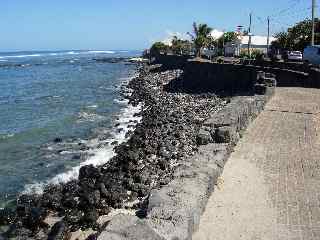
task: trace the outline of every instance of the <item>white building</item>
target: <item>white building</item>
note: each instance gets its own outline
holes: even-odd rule
[[[241,51],[241,49],[246,49],[248,48],[249,36],[240,36],[237,42],[229,43],[225,44],[225,55],[230,56],[239,56]],[[250,49],[253,50],[259,50],[264,53],[266,54],[267,52],[267,37],[265,36],[251,36],[251,40]],[[277,38],[271,37],[270,36],[269,41],[269,46],[272,42],[273,41]]]

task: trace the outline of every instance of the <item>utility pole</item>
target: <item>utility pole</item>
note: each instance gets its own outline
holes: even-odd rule
[[[269,51],[270,37],[270,17],[268,16],[267,20],[268,24],[268,28],[267,43],[267,56],[269,56]]]
[[[223,30],[223,35],[222,36],[223,42],[222,46],[223,45],[222,47],[223,51],[223,56],[225,56],[225,30]]]
[[[316,0],[312,0],[312,34],[311,45],[314,46],[315,42],[315,16],[316,4]]]
[[[252,14],[251,12],[249,16],[250,18],[249,22],[248,37],[249,35],[248,42],[248,54],[250,58],[251,56],[250,52],[251,38],[251,32],[252,18]]]

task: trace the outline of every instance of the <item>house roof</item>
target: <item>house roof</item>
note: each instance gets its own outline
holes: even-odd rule
[[[251,45],[258,45],[262,46],[267,45],[267,37],[265,36],[251,36]],[[241,39],[241,44],[245,44],[247,45],[249,40],[249,36],[242,36]],[[269,42],[270,45],[271,43],[271,42],[276,40],[276,38],[272,37],[270,37]]]

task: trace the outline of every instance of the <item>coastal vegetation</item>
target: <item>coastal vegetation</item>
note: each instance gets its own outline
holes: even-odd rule
[[[188,31],[188,34],[191,38],[195,48],[197,57],[200,57],[202,49],[205,47],[209,47],[214,41],[210,34],[213,29],[206,24],[197,24],[195,21],[193,24],[193,33],[189,33]]]
[[[215,56],[224,56],[224,49],[227,43],[232,43],[237,44],[239,41],[239,33],[237,32],[231,31],[223,33],[219,38],[214,38],[211,34],[213,28],[204,23],[199,23],[194,22],[192,26],[192,32],[187,32],[191,40],[181,39],[176,36],[173,36],[169,45],[162,42],[155,42],[150,49],[150,54],[153,55],[163,54],[188,55],[194,55],[197,57],[203,57],[203,50],[208,49],[214,49]],[[293,26],[284,31],[275,34],[274,36],[276,40],[272,42],[270,48],[272,52],[280,50],[280,52],[287,50],[292,51],[296,50],[301,51],[311,43],[312,23],[311,19],[306,19],[297,23]],[[263,59],[264,54],[262,50],[253,48],[249,57],[247,49],[240,49],[239,57],[242,58]],[[320,44],[320,20],[316,18],[315,25],[315,42]],[[248,33],[244,31],[240,34],[244,36]]]
[[[191,40],[181,39],[174,35],[169,46],[162,42],[157,42],[153,44],[150,50],[150,55],[156,55],[161,53],[165,54],[186,55],[193,55],[197,57],[205,57],[204,50],[211,50],[208,56],[224,56],[224,51],[226,44],[231,43],[229,46],[240,44],[240,40],[239,36],[246,36],[248,32],[244,31],[241,33],[233,31],[225,32],[218,38],[214,38],[211,34],[213,29],[205,23],[199,23],[194,22],[192,26],[192,32],[187,32]],[[269,47],[270,53],[275,54],[276,52],[293,51],[303,51],[305,47],[309,45],[311,41],[312,29],[312,20],[306,19],[299,22],[285,31],[279,32],[273,36],[277,39],[271,43],[271,46]],[[241,49],[237,56],[241,58],[262,59],[265,54],[262,49],[252,48],[249,55],[247,49]],[[315,18],[315,43],[320,44],[320,20]]]
[[[276,34],[275,33],[275,38],[277,38],[277,40],[272,42],[272,48],[286,50],[291,50],[289,51],[295,50],[302,51],[305,47],[309,45],[311,41],[312,29],[312,22],[309,18],[304,20],[297,23],[292,27],[288,28],[287,31],[283,31]],[[319,44],[320,42],[320,23],[319,19],[316,19],[316,26],[315,42]]]
[[[177,54],[182,55],[190,53],[193,47],[191,42],[187,40],[180,39],[176,36],[174,36],[171,43],[171,49],[174,54]]]
[[[162,53],[166,53],[170,48],[170,47],[162,42],[155,42],[150,49],[150,54],[153,55],[157,55]]]
[[[187,34],[190,36],[191,40],[181,39],[176,36],[173,36],[170,45],[168,45],[162,42],[156,42],[151,46],[150,51],[150,55],[166,54],[170,53],[180,55],[187,55],[194,51],[196,56],[200,57],[201,53],[204,48],[209,48],[216,47],[220,44],[218,43],[224,41],[221,39],[214,39],[211,35],[212,28],[205,24],[198,24],[194,22],[193,25],[193,33],[188,32]],[[226,33],[225,37],[227,41],[232,38],[231,35]]]
[[[240,52],[239,58],[240,56],[240,58],[249,59],[249,58],[258,60],[262,60],[264,56],[264,54],[261,50],[257,49],[251,49],[250,51],[250,55],[249,57],[248,50],[246,49],[241,49]]]
[[[222,49],[226,43],[230,42],[234,42],[237,41],[238,37],[238,33],[234,32],[225,32],[221,37],[216,40],[216,46],[220,49]]]

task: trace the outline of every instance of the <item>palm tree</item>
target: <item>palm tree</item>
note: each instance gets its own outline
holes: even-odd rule
[[[199,24],[198,26],[196,22],[194,22],[193,25],[193,34],[192,34],[188,32],[187,34],[190,35],[195,47],[196,51],[196,56],[199,57],[201,56],[201,52],[203,48],[203,47],[207,47],[212,41],[212,38],[210,34],[212,30],[207,24]]]
[[[177,36],[173,36],[173,37],[171,41],[171,49],[174,54],[182,55],[184,54],[188,54],[190,52],[190,48],[192,48],[192,44],[191,42],[187,40],[179,39]]]

